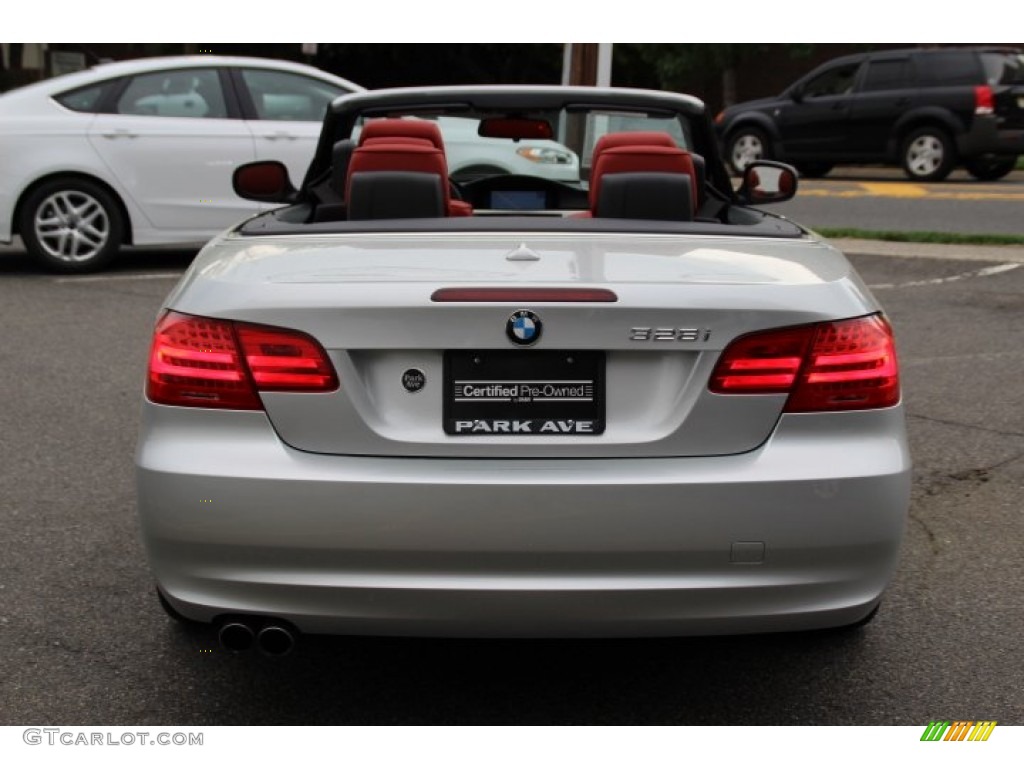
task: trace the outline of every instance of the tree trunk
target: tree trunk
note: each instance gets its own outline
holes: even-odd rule
[[[731,106],[737,102],[736,81],[736,69],[732,66],[727,66],[722,73],[722,91],[723,103],[726,107]]]

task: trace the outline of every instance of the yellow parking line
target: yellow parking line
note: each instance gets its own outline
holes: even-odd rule
[[[858,185],[868,192],[868,196],[912,198],[928,197],[930,194],[926,188],[915,184],[896,182],[863,182]]]
[[[934,191],[915,185],[860,183],[858,189],[840,189],[817,187],[801,187],[797,197],[824,197],[847,198],[875,197],[911,199],[993,201],[1024,201],[1024,189],[1020,192],[986,192],[980,191],[964,192]],[[910,191],[898,189],[902,186],[910,187]]]
[[[938,199],[961,200],[1024,200],[1024,192],[1015,194],[1005,193],[991,193],[977,192],[949,193],[941,192],[929,194],[929,198]]]
[[[797,193],[797,197],[837,197],[841,198],[864,197],[872,196],[864,190],[836,190],[817,188],[807,188],[801,187]]]

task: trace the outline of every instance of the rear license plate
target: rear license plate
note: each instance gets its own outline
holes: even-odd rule
[[[1024,109],[1024,96],[1018,96],[1017,99],[1017,106],[1020,108]]]
[[[446,351],[444,357],[444,383],[443,428],[448,435],[500,435],[518,436],[591,435],[603,434],[605,426],[604,352],[538,351],[502,351]]]

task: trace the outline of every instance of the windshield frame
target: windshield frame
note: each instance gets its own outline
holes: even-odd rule
[[[438,113],[450,115],[555,113],[599,111],[658,114],[676,118],[690,130],[684,132],[693,145],[690,149],[704,157],[708,172],[707,181],[727,199],[734,199],[734,192],[722,159],[710,119],[704,104],[694,97],[665,92],[633,89],[545,86],[452,86],[448,87],[389,89],[344,95],[333,102],[326,116],[313,160],[308,170],[299,193],[301,199],[308,199],[312,186],[330,171],[333,147],[336,142],[350,137],[359,121],[367,118],[418,113]]]

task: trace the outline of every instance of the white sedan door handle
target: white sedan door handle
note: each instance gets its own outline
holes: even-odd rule
[[[136,138],[137,134],[134,132],[124,128],[119,128],[102,132],[101,135],[106,138],[112,139],[121,138]]]
[[[263,137],[272,141],[282,139],[294,140],[298,138],[296,134],[281,130],[272,133],[264,134]]]

